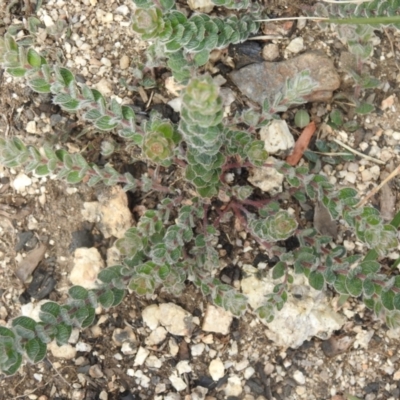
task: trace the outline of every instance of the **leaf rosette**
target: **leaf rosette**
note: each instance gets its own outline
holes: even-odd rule
[[[164,23],[162,11],[160,9],[153,7],[155,8],[145,9],[140,8],[136,10],[133,16],[133,20],[131,26],[134,31],[142,35],[143,40],[151,39],[159,35],[163,31],[164,27]]]
[[[269,236],[274,240],[278,241],[279,240],[285,240],[291,236],[297,228],[298,224],[294,216],[291,215],[286,211],[283,210],[278,212],[275,216],[272,217],[267,220]]]
[[[223,113],[222,100],[219,94],[219,87],[215,84],[210,76],[206,76],[201,78],[196,78],[190,81],[183,96],[182,102],[184,106],[182,109],[182,118],[190,125],[196,124],[202,127],[208,127],[217,125],[222,121]]]

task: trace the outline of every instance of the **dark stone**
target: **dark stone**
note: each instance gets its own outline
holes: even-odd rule
[[[266,97],[273,98],[281,89],[288,78],[293,78],[299,73],[306,70],[310,70],[310,76],[317,84],[316,88],[305,98],[308,102],[327,102],[331,100],[333,91],[339,88],[340,84],[340,78],[331,60],[324,55],[317,52],[310,52],[282,62],[266,62],[254,63],[235,71],[231,72],[229,76],[242,93],[255,102],[261,104]]]
[[[258,268],[258,264],[262,262],[267,264],[269,263],[270,259],[268,255],[263,253],[258,253],[254,259],[252,265],[257,268]]]
[[[211,377],[207,376],[200,376],[198,380],[196,381],[195,382],[196,386],[199,386],[204,387],[210,390],[215,389],[218,383],[219,382],[215,382]],[[222,377],[221,379],[223,379]]]
[[[32,280],[27,289],[26,292],[33,298],[40,300],[48,297],[53,290],[56,284],[56,281],[54,277],[54,272],[53,268],[49,269],[46,263],[42,263],[37,267],[32,276]]]
[[[120,393],[119,396],[119,400],[138,400],[141,399],[137,396],[132,394],[131,391],[127,390],[124,390],[126,391]]]
[[[154,110],[161,114],[163,118],[166,118],[171,120],[171,122],[175,123],[179,122],[180,117],[179,113],[175,112],[171,106],[167,104],[163,103],[159,103],[161,104],[155,104],[152,108],[152,110]]]
[[[263,60],[262,55],[261,57],[262,48],[260,44],[254,41],[249,41],[242,43],[229,46],[229,54],[232,58],[235,65],[236,69],[239,69],[253,63],[262,62]]]
[[[247,387],[248,385],[253,393],[260,395],[264,393],[264,387],[254,379],[251,379],[246,382]]]
[[[15,251],[18,252],[22,250],[22,249],[26,250],[30,250],[28,248],[24,248],[25,245],[34,237],[34,233],[31,231],[27,231],[23,232],[19,232],[17,236],[18,238],[18,242],[15,247]],[[37,244],[37,239],[36,242]]]
[[[366,394],[373,393],[378,393],[380,386],[380,382],[370,382],[364,389],[364,390]]]
[[[291,251],[299,247],[300,245],[298,238],[294,236],[291,237],[285,240],[285,246],[287,250],[287,251]]]
[[[85,248],[90,248],[94,246],[94,238],[92,233],[91,230],[86,229],[82,229],[74,232],[72,232],[72,240],[69,246],[69,250],[72,254],[77,248],[87,247]]]

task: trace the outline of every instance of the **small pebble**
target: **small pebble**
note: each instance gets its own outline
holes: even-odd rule
[[[130,61],[128,56],[127,55],[123,55],[120,60],[120,68],[123,70],[127,69],[129,67]]]
[[[217,381],[224,376],[224,365],[220,358],[219,358],[212,360],[209,366],[209,372],[211,376],[214,381]]]
[[[298,53],[303,50],[304,46],[304,41],[302,37],[298,37],[298,38],[293,39],[285,49],[293,53]]]
[[[296,370],[293,375],[293,377],[297,383],[301,384],[299,385],[304,385],[305,383],[305,379],[304,375],[301,371],[297,370]]]
[[[142,365],[150,353],[150,351],[143,347],[139,347],[139,348],[134,361],[134,366],[137,366]]]

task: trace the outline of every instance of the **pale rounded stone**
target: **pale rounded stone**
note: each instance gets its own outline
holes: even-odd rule
[[[99,252],[96,248],[77,248],[74,253],[74,258],[73,262],[74,266],[70,274],[70,280],[72,284],[82,286],[88,289],[96,288],[96,281],[97,275],[104,266],[104,262]]]
[[[280,312],[275,314],[275,318],[272,322],[268,323],[264,320],[259,320],[269,328],[265,332],[270,340],[274,341],[277,346],[284,347],[298,348],[305,340],[309,340],[314,336],[318,337],[323,340],[327,339],[331,336],[332,332],[340,329],[343,325],[345,321],[344,317],[333,310],[328,298],[310,286],[307,279],[302,275],[294,275],[294,283],[290,284],[288,290],[293,294],[288,299]],[[254,310],[261,306],[265,300],[266,295],[273,292],[276,283],[272,278],[272,270],[260,280],[257,276],[257,269],[250,265],[244,265],[243,268],[246,278],[242,279],[241,284],[242,293],[248,297],[248,304]]]
[[[209,371],[210,375],[214,381],[217,381],[223,377],[225,372],[224,365],[220,358],[218,358],[213,360],[212,360],[209,366]]]
[[[293,149],[295,142],[293,136],[290,131],[287,124],[285,120],[273,120],[270,124],[266,126],[261,128],[260,133],[260,137],[264,142],[264,147],[266,151],[270,154],[278,154],[283,153],[287,154]]]
[[[208,304],[206,310],[202,327],[203,331],[210,332],[220,333],[224,335],[229,334],[230,328],[233,318],[232,314],[222,308],[214,306],[215,305]]]
[[[145,342],[147,346],[152,346],[157,345],[165,340],[167,336],[167,332],[165,328],[160,326],[153,331],[151,333],[148,338],[146,338]]]
[[[294,380],[301,385],[304,385],[306,381],[305,378],[304,374],[299,370],[296,370],[293,375]]]
[[[153,304],[149,306],[148,306],[143,310],[142,315],[143,323],[148,326],[151,330],[155,330],[159,324],[160,312],[159,307],[157,304]]]
[[[43,21],[47,29],[48,28],[54,26],[54,23],[52,19],[49,15],[46,14],[45,16],[44,14]]]
[[[157,356],[152,355],[148,357],[145,362],[145,365],[149,368],[159,369],[162,365],[162,364],[161,360],[156,357]]]
[[[143,364],[150,353],[150,351],[143,347],[139,347],[139,348],[134,361],[134,366],[138,366]]]
[[[105,78],[102,78],[98,83],[94,85],[95,88],[100,91],[103,95],[108,96],[112,94],[112,86],[110,82]]]
[[[211,0],[188,0],[187,2],[189,6],[192,10],[204,13],[209,13],[213,10],[214,6],[214,5]]]
[[[178,392],[186,389],[187,386],[183,379],[176,375],[176,373],[169,376],[169,379],[172,385]]]
[[[250,175],[247,180],[255,186],[259,188],[264,192],[269,193],[272,195],[282,192],[282,186],[284,178],[283,174],[277,172],[276,168],[263,166],[259,168],[251,168]],[[268,163],[275,163],[277,159],[270,157],[265,161]]]
[[[240,396],[240,393],[241,395],[243,389],[242,384],[240,379],[237,375],[233,375],[228,378],[228,382],[225,388],[225,394],[227,397],[234,396]]]
[[[175,304],[171,303],[164,303],[159,305],[160,318],[159,322],[166,328],[168,332],[174,335],[181,336],[189,336],[193,329],[192,315],[181,307]]]
[[[29,121],[26,126],[26,131],[29,133],[35,134],[37,133],[36,122],[34,121]]]
[[[120,67],[123,71],[124,70],[128,68],[130,64],[130,60],[128,56],[127,55],[123,55],[120,60]]]
[[[104,376],[103,372],[98,364],[97,364],[90,366],[88,373],[89,371],[89,375],[93,378],[100,378]]]
[[[83,342],[79,342],[77,343],[76,344],[76,350],[82,352],[90,352],[92,348],[93,347],[89,344]]]
[[[247,367],[244,372],[244,375],[245,379],[249,379],[250,378],[254,375],[255,371],[256,370],[252,367]]]
[[[48,344],[48,348],[51,352],[54,357],[59,358],[66,359],[70,360],[75,358],[77,351],[75,347],[69,344],[64,344],[66,345],[58,346],[54,341]]]
[[[16,177],[12,183],[13,188],[18,192],[24,192],[26,188],[32,184],[32,179],[27,176],[27,175],[23,173],[19,173]]]
[[[302,37],[298,37],[298,38],[293,39],[289,44],[286,49],[287,50],[293,53],[298,53],[303,50],[304,46],[304,41]]]
[[[194,357],[198,356],[202,354],[205,348],[205,345],[203,343],[199,343],[190,347],[192,357]]]
[[[267,44],[263,47],[262,54],[263,59],[267,61],[272,61],[278,58],[279,56],[279,48],[277,44],[271,43],[269,44]]]
[[[176,365],[176,369],[180,375],[185,374],[183,373],[188,373],[192,372],[192,369],[190,365],[188,360],[182,360]]]

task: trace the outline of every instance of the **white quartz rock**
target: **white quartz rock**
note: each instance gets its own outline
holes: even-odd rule
[[[270,124],[266,126],[261,128],[260,133],[260,137],[264,142],[264,148],[271,154],[286,154],[290,153],[294,146],[295,142],[293,136],[290,132],[288,127],[286,121],[282,120],[273,120]]]
[[[298,348],[305,341],[310,339],[315,336],[323,340],[328,339],[334,330],[339,330],[345,322],[345,318],[335,312],[330,305],[328,300],[325,294],[312,288],[308,283],[308,280],[302,275],[294,275],[294,280],[293,284],[289,286],[288,299],[281,311],[276,312],[273,322],[267,323],[261,320],[268,328],[266,332],[267,337],[279,346],[284,347]],[[247,277],[243,279],[241,283],[242,291],[248,298],[249,304],[253,310],[257,309],[265,300],[265,296],[273,292],[273,288],[279,282],[272,279],[272,271],[265,277],[260,279],[256,275],[257,269],[249,265],[245,265],[243,269]]]
[[[229,334],[230,328],[231,323],[233,319],[233,317],[231,313],[222,308],[218,307],[208,304],[207,307],[202,327],[203,331],[210,332],[220,333],[224,335]]]
[[[248,179],[249,182],[263,191],[271,194],[272,195],[282,192],[282,185],[284,177],[282,174],[278,173],[276,169],[272,167],[264,167],[255,167],[250,170],[250,175]],[[276,160],[272,157],[269,157],[266,162],[268,163],[272,163]]]
[[[215,381],[217,381],[224,376],[224,365],[220,358],[219,358],[212,360],[209,366],[209,371],[211,378]]]
[[[76,249],[74,253],[73,268],[70,274],[70,281],[75,285],[79,285],[89,289],[96,287],[96,279],[98,274],[103,267],[104,269],[104,262],[97,248],[80,248]]]
[[[210,1],[212,0],[188,0],[188,2],[187,2],[189,6],[192,10],[205,13],[209,13],[213,10],[214,6],[214,4]]]

